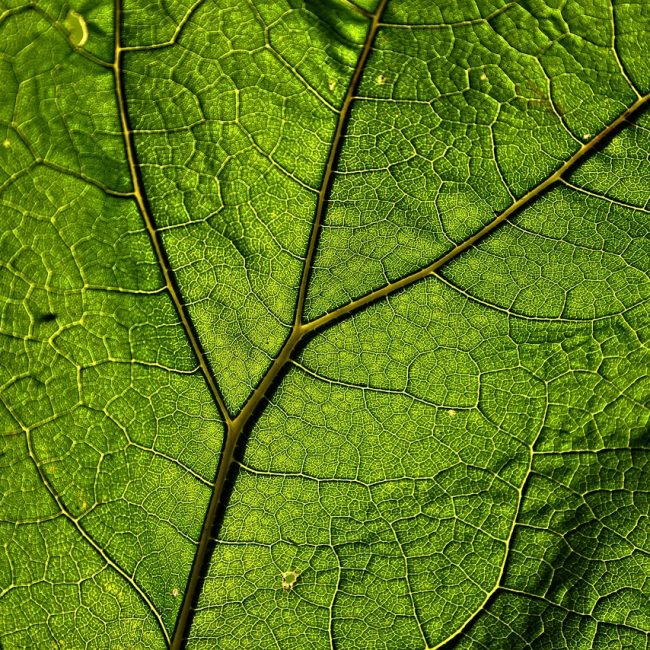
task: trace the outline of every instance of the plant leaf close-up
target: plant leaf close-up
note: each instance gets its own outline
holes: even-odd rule
[[[650,57],[649,0],[100,0],[0,0],[0,648],[265,650],[646,649],[650,648],[650,350]]]

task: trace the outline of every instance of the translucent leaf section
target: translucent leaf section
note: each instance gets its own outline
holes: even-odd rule
[[[553,173],[638,97],[628,70],[634,59],[617,47],[616,11],[603,3],[585,18],[568,5],[560,11],[508,5],[444,20],[457,23],[382,26],[353,110],[334,179],[306,307],[311,318],[348,303],[351,317],[316,336],[293,362],[249,435],[196,614],[188,647],[373,648],[645,648],[650,628],[645,614],[648,582],[647,488],[644,473],[648,456],[648,238],[647,115],[628,123],[554,184],[535,194],[507,223],[422,282],[355,315],[355,299],[425,266],[464,240]],[[482,96],[470,87],[475,67],[477,83],[520,75],[511,95]],[[418,22],[416,7],[391,3],[383,20]],[[584,32],[593,16],[602,31],[588,42],[571,35]],[[537,73],[544,82],[542,98],[525,93]],[[436,155],[450,176],[443,181],[431,168]],[[431,96],[437,73],[441,84],[459,84]],[[481,128],[482,108],[495,107]],[[453,148],[461,139],[467,147],[461,157]],[[380,265],[372,259],[385,248]]]
[[[462,648],[523,647],[542,647],[552,638],[557,648],[646,648],[650,624],[647,608],[648,596],[648,457],[646,436],[644,449],[635,448],[597,451],[583,450],[570,454],[541,453],[535,460],[512,548],[512,558],[504,586],[456,647]]]

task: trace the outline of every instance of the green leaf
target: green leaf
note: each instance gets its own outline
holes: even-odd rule
[[[0,19],[0,642],[4,648],[434,649],[646,649],[650,641],[649,265],[650,115],[649,14],[645,0],[448,0],[118,0],[115,6],[93,0],[1,0]]]

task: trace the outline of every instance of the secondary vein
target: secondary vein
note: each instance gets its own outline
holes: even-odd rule
[[[121,47],[121,25],[122,15],[121,0],[116,0],[115,9],[115,48],[114,61],[112,65],[122,132],[133,189],[133,195],[143,219],[168,292],[199,365],[210,392],[227,426],[232,420],[212,372],[208,365],[205,354],[199,341],[184,303],[177,288],[175,279],[167,260],[161,238],[147,204],[137,162],[133,133],[130,128],[125,98],[122,64],[122,55],[128,49]]]

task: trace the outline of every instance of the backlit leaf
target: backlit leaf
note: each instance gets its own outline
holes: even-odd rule
[[[650,637],[650,491],[648,344],[650,156],[650,13],[646,0],[117,0],[117,5],[91,0],[0,0],[0,642],[3,648],[179,648],[339,650],[507,649],[647,649]]]

